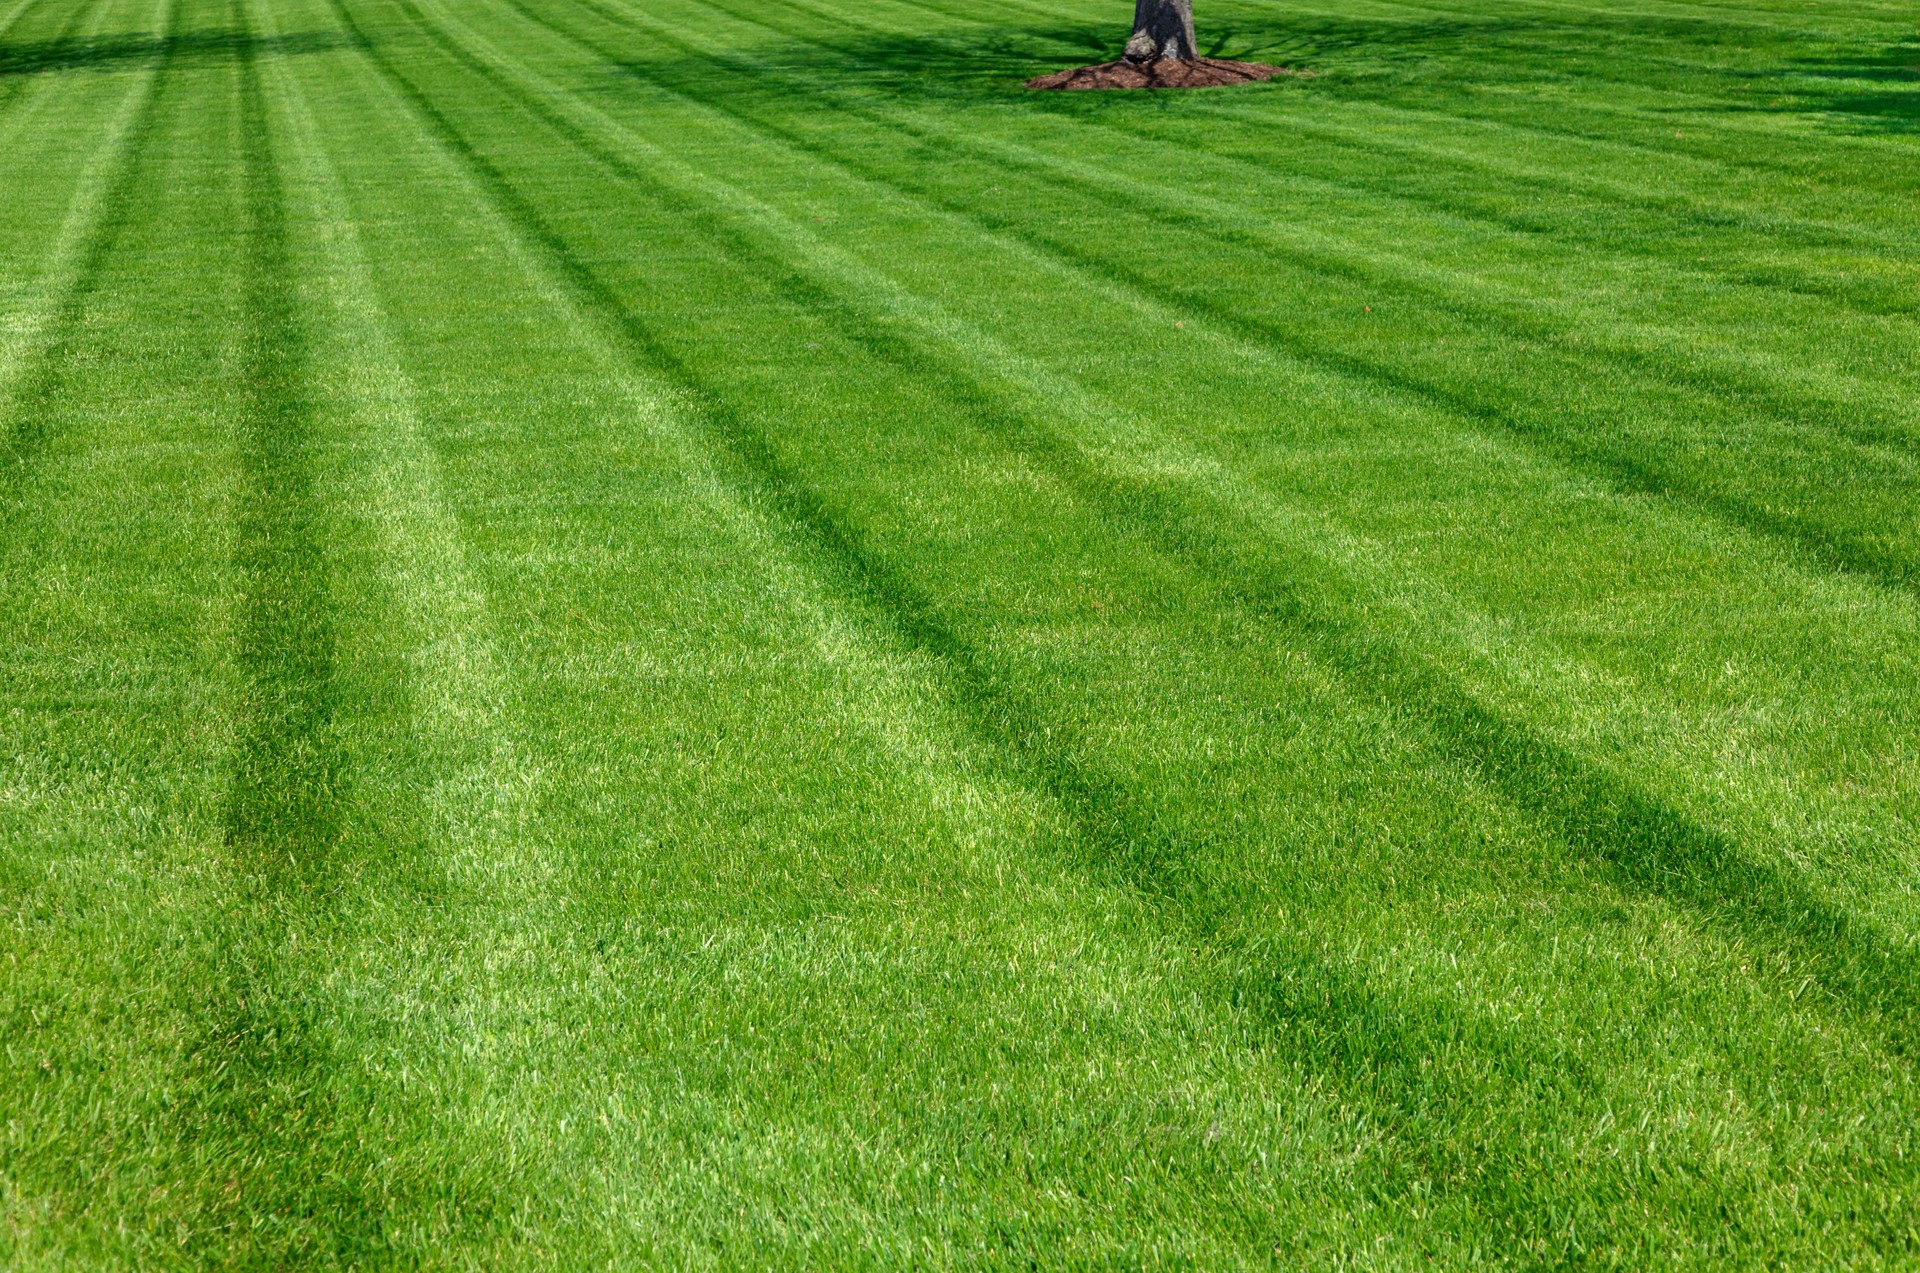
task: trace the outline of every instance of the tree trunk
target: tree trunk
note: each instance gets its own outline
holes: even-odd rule
[[[1123,55],[1128,62],[1143,63],[1170,60],[1190,61],[1198,58],[1191,8],[1192,0],[1136,0],[1134,30]]]

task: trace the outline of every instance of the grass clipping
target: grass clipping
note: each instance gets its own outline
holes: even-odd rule
[[[1047,74],[1027,81],[1026,88],[1042,90],[1147,89],[1218,87],[1269,80],[1277,76],[1297,74],[1292,69],[1263,64],[1215,58],[1203,58],[1188,60],[1165,60],[1143,63],[1121,60]]]

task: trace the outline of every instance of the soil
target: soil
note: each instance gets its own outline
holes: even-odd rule
[[[1138,63],[1122,60],[1043,75],[1027,82],[1028,89],[1055,90],[1199,88],[1224,86],[1268,80],[1276,76],[1300,74],[1288,68],[1223,59],[1205,58],[1190,60],[1168,60],[1150,63]]]

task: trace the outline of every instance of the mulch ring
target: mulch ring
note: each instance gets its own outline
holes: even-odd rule
[[[1026,88],[1044,90],[1149,89],[1217,87],[1268,80],[1277,76],[1312,74],[1307,72],[1264,64],[1212,58],[1189,60],[1167,60],[1143,64],[1122,60],[1042,75],[1027,82]]]

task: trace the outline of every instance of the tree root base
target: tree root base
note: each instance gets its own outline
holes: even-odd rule
[[[1122,60],[1043,75],[1027,82],[1026,88],[1040,90],[1156,89],[1218,87],[1269,80],[1277,76],[1309,74],[1284,67],[1214,58],[1138,63]]]

